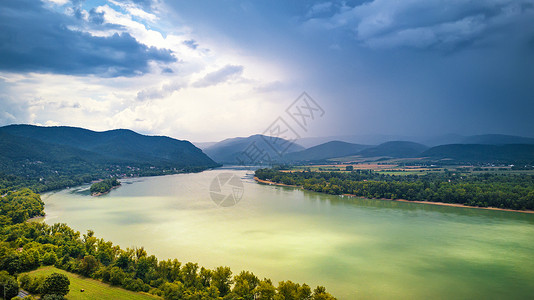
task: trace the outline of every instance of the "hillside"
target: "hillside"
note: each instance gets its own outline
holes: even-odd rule
[[[424,145],[413,142],[405,141],[390,141],[392,142],[387,142],[374,147],[362,150],[359,155],[366,157],[375,157],[384,156],[398,158],[417,157],[424,151],[428,149],[428,147]]]
[[[534,144],[534,138],[529,138],[525,137],[508,135],[494,134],[487,134],[483,135],[477,135],[464,138],[459,144],[481,144],[494,145],[515,144]]]
[[[111,159],[103,155],[100,155],[96,153],[63,145],[52,144],[29,138],[11,135],[5,132],[0,129],[0,162],[13,162],[30,161],[53,162],[69,162],[81,160],[102,161]]]
[[[218,165],[199,149],[188,142],[160,136],[145,136],[129,130],[114,130],[102,132],[97,132],[81,128],[67,127],[43,127],[27,125],[11,125],[0,128],[0,173],[12,174],[33,182],[31,185],[34,190],[41,191],[75,185],[95,179],[112,176],[139,176],[156,175],[203,170]]]
[[[281,138],[264,136],[259,134],[246,137],[240,137],[227,139],[217,143],[214,145],[205,149],[205,153],[211,157],[215,161],[221,163],[239,164],[246,163],[256,163],[272,161],[277,161],[281,158],[279,153],[289,153],[304,150],[304,147]],[[259,149],[259,152],[254,152],[253,149]],[[255,155],[261,152],[261,155]],[[246,153],[252,154],[247,156]]]
[[[354,144],[340,141],[331,141],[301,151],[290,153],[284,156],[284,161],[294,162],[313,161],[318,161],[333,158],[354,155],[365,149],[372,147],[367,145]]]
[[[431,159],[448,159],[460,162],[474,162],[497,163],[506,163],[521,162],[530,163],[534,162],[534,145],[524,144],[490,145],[472,144],[453,144],[449,145],[443,145],[434,147],[427,150],[419,156]]]
[[[77,149],[82,153],[90,152],[100,155],[100,159],[108,161],[117,161],[144,163],[171,163],[182,166],[208,166],[216,164],[200,150],[189,142],[162,136],[150,136],[142,135],[130,130],[120,129],[101,132],[97,132],[81,128],[63,126],[59,127],[44,127],[29,125],[11,125],[0,127],[0,131],[16,136],[27,138],[54,145],[66,146],[71,149]]]

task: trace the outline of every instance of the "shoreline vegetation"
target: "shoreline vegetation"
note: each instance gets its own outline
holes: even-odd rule
[[[90,188],[91,196],[95,196],[95,197],[103,195],[108,193],[113,189],[118,188],[121,184],[121,182],[115,177],[111,178],[110,178],[99,181],[92,184]]]
[[[398,199],[376,198],[369,198],[352,194],[341,194],[340,196],[352,197],[356,198],[365,199],[370,199],[388,201],[406,202],[409,203],[425,204],[454,207],[467,208],[484,209],[489,210],[504,211],[513,212],[530,213],[534,213],[534,210],[519,210],[509,209],[490,207],[484,207],[470,206],[461,204],[457,204],[441,202],[420,201],[414,200]],[[284,183],[279,183],[267,180],[263,180],[258,178],[259,177],[254,177],[254,180],[261,184],[289,187],[305,190],[303,186],[283,184]],[[320,192],[319,193],[326,194],[328,193]]]
[[[167,300],[190,299],[272,299],[293,299],[332,300],[336,298],[326,291],[325,287],[319,285],[315,289],[304,283],[300,284],[289,280],[274,283],[268,278],[261,279],[248,270],[234,273],[225,265],[210,270],[192,262],[183,263],[176,259],[159,260],[153,255],[149,255],[143,247],[128,248],[124,249],[110,242],[95,236],[93,231],[89,230],[85,235],[63,223],[49,225],[43,222],[34,222],[39,217],[44,216],[44,203],[38,194],[27,188],[11,191],[0,199],[0,272],[3,282],[9,282],[9,296],[15,296],[21,286],[35,295],[42,294],[40,277],[31,278],[20,275],[41,267],[54,266],[62,270],[97,280],[110,287],[119,287],[126,290],[150,294]]]
[[[363,199],[370,199],[388,201],[393,201],[411,203],[424,204],[453,207],[481,209],[498,211],[515,212],[531,214],[534,214],[534,210],[520,210],[504,208],[491,207],[487,207],[473,206],[461,204],[441,202],[430,201],[426,201],[410,200],[398,198],[393,199],[383,198],[373,198],[356,195],[354,194],[345,193],[343,194],[339,194],[339,196],[351,197]],[[260,184],[273,185],[278,186],[295,188],[299,189],[306,190],[303,185],[286,184],[265,179],[261,179],[254,175],[254,180]],[[327,194],[329,193],[323,192],[318,192],[323,194]]]
[[[100,196],[105,195],[111,192],[111,190],[119,188],[121,186],[119,183],[119,185],[111,187],[110,189],[104,192],[95,193],[93,194],[92,192],[91,196],[97,197]]]

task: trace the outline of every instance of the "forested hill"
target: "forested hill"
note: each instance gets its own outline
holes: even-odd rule
[[[146,136],[124,129],[97,132],[81,128],[69,127],[44,127],[28,125],[11,125],[0,128],[0,173],[15,175],[26,181],[26,185],[37,191],[41,191],[80,184],[89,180],[114,176],[120,177],[169,174],[182,172],[199,171],[219,165],[199,149],[189,142],[162,136]],[[22,180],[13,179],[18,182]]]
[[[27,138],[54,145],[60,145],[77,149],[83,157],[88,151],[98,155],[100,160],[109,161],[115,160],[154,163],[173,163],[183,166],[211,166],[215,164],[207,155],[188,141],[178,140],[163,136],[150,136],[142,135],[130,130],[121,129],[97,132],[81,128],[63,126],[59,127],[44,127],[29,125],[11,125],[0,128],[1,131],[14,136]]]
[[[325,160],[331,158],[342,157],[346,156],[355,155],[365,149],[373,147],[367,145],[355,144],[339,141],[331,141],[301,151],[289,153],[284,156],[282,160],[291,162],[316,161]]]
[[[238,164],[249,163],[251,164],[265,162],[263,161],[280,160],[280,154],[296,152],[304,150],[305,148],[291,141],[280,138],[257,134],[247,137],[240,137],[227,139],[219,142],[205,149],[206,153],[217,162],[222,163]],[[255,152],[255,148],[258,152],[256,154],[262,153],[257,157],[259,158],[253,160],[247,155],[248,151]]]
[[[534,163],[534,145],[526,144],[487,145],[475,144],[452,144],[450,145],[442,145],[431,148],[422,153],[420,156],[431,159],[448,159],[457,162],[480,163]]]
[[[359,154],[365,157],[370,157],[387,156],[400,158],[411,157],[416,157],[428,148],[427,146],[420,144],[408,141],[391,141],[379,145],[375,147],[366,149],[360,152]]]

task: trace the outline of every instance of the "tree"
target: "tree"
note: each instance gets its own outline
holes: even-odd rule
[[[233,282],[231,278],[232,273],[229,267],[223,267],[221,266],[216,268],[217,269],[212,272],[212,280],[211,284],[217,288],[219,290],[220,296],[224,297],[230,291],[230,287]]]
[[[122,285],[125,279],[126,275],[122,269],[118,267],[113,267],[110,272],[109,279],[110,283],[113,285]]]
[[[302,284],[301,286],[297,288],[297,298],[300,300],[307,300],[312,299],[312,295],[311,288],[306,284]]]
[[[273,300],[276,293],[276,290],[270,279],[265,279],[259,282],[258,286],[254,289],[255,296],[257,300]]]
[[[183,297],[185,289],[184,285],[180,282],[175,282],[177,283],[165,283],[162,287],[162,289],[164,293],[164,298],[167,300],[176,300],[185,298]]]
[[[9,275],[6,271],[2,271],[1,273],[0,271],[0,296],[4,296],[5,295],[7,299],[10,299],[14,297],[18,294],[19,288],[17,280],[12,276]]]
[[[278,293],[276,298],[274,299],[287,300],[297,300],[297,294],[299,286],[299,284],[293,283],[293,282],[289,280],[287,281],[280,281],[277,289]]]
[[[46,277],[42,285],[42,289],[41,293],[44,295],[53,294],[64,296],[68,294],[69,290],[70,281],[66,275],[57,273],[54,273]]]
[[[180,270],[182,282],[187,289],[191,288],[195,288],[199,286],[200,282],[200,280],[198,277],[198,264],[194,263],[188,262]]]
[[[55,265],[58,259],[56,253],[54,252],[46,252],[43,256],[42,261],[43,265]]]
[[[98,260],[92,255],[88,255],[83,258],[81,262],[80,269],[80,273],[85,276],[89,276],[91,275],[98,269],[99,265]]]
[[[247,271],[243,271],[234,277],[235,284],[233,289],[233,293],[245,300],[254,300],[254,291],[256,287],[257,287],[259,283],[259,279],[252,273]]]
[[[42,300],[64,300],[65,298],[64,296],[56,294],[46,294],[48,295],[44,295],[41,299]]]
[[[334,300],[337,299],[330,294],[326,292],[326,288],[322,286],[317,286],[314,291],[312,299],[315,300]]]

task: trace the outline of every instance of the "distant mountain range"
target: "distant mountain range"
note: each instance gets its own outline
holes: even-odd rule
[[[363,150],[373,146],[365,145],[355,144],[339,141],[331,141],[301,151],[289,153],[283,156],[283,160],[288,162],[295,161],[318,161],[327,159],[332,158],[342,157],[354,155],[359,153]]]
[[[495,134],[487,134],[485,135],[466,136],[453,135],[443,136],[434,140],[442,139],[452,143],[431,147],[418,143],[407,141],[393,141],[382,143],[376,146],[356,144],[340,141],[333,141],[320,144],[309,148],[303,151],[295,152],[284,156],[284,162],[288,163],[309,162],[320,162],[330,159],[351,156],[358,156],[364,158],[384,157],[393,158],[416,158],[424,160],[471,163],[534,163],[534,138]]]
[[[337,140],[324,142],[306,149],[296,142],[291,142],[281,138],[259,135],[231,138],[215,143],[199,143],[206,147],[204,152],[189,142],[162,136],[148,136],[139,134],[130,130],[122,129],[99,132],[73,127],[44,127],[29,125],[8,125],[0,128],[0,170],[15,169],[23,170],[24,163],[38,162],[56,166],[80,164],[120,164],[165,166],[175,169],[189,168],[202,169],[216,166],[220,163],[231,164],[292,163],[324,162],[329,159],[353,156],[370,159],[393,158],[415,158],[434,161],[479,162],[534,162],[534,138],[494,134],[467,136],[449,135],[441,139],[456,142],[431,147],[411,141],[389,141],[375,145],[353,143]]]
[[[29,125],[8,125],[0,128],[0,163],[8,163],[30,161],[62,163],[72,161],[76,162],[107,163],[164,165],[176,168],[193,167],[213,167],[218,165],[199,149],[189,142],[162,136],[148,136],[139,134],[130,130],[120,129],[101,132],[97,132],[81,128],[71,127],[44,127]]]
[[[428,149],[428,147],[424,145],[407,141],[394,141],[383,143],[377,146],[369,145],[354,144],[340,141],[333,141],[315,146],[302,151],[294,152],[283,156],[283,161],[287,163],[296,162],[320,162],[328,159],[345,157],[349,156],[374,157],[384,157],[399,158],[416,157],[424,151]]]
[[[270,161],[276,161],[280,160],[281,155],[304,150],[305,148],[297,144],[278,137],[271,137],[257,134],[247,137],[241,137],[226,139],[211,146],[204,149],[205,153],[217,162],[231,164],[243,164],[266,163]]]
[[[314,137],[302,138],[297,141],[297,143],[307,148],[319,145],[331,141],[339,141],[357,144],[376,145],[391,141],[410,141],[426,145],[431,147],[440,145],[451,144],[493,144],[497,145],[502,144],[534,144],[534,138],[509,135],[495,134],[490,134],[466,136],[455,134],[448,134],[444,135],[430,136],[424,137],[392,135],[353,135],[321,137]]]
[[[477,144],[494,145],[517,144],[534,144],[534,138],[522,137],[518,136],[495,134],[487,134],[485,135],[478,135],[466,137],[461,140],[458,144]],[[454,144],[453,142],[448,144]]]
[[[379,158],[415,158],[423,160],[470,163],[534,163],[534,144],[525,144],[514,143],[506,144],[506,142],[529,142],[528,138],[515,137],[495,135],[488,135],[486,136],[478,136],[467,139],[463,139],[467,142],[473,141],[487,144],[450,144],[430,147],[417,143],[406,141],[393,141],[380,144],[376,146],[355,144],[338,141],[327,142],[301,151],[286,154],[280,162],[289,163],[297,163],[324,162],[329,159],[339,158],[351,156],[370,159]]]
[[[513,144],[495,145],[473,144],[451,144],[449,145],[442,145],[431,148],[419,155],[421,157],[438,160],[452,160],[457,162],[480,163],[484,163],[488,162],[495,163],[502,163],[521,162],[530,163],[534,162],[534,145],[530,144]]]
[[[424,151],[428,149],[428,147],[424,145],[418,143],[406,141],[393,141],[389,142],[383,143],[375,147],[370,148],[363,150],[358,154],[365,157],[371,157],[386,156],[398,158],[416,157]]]

